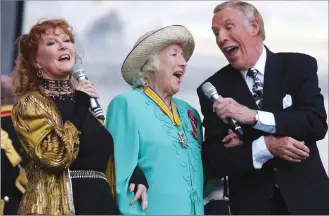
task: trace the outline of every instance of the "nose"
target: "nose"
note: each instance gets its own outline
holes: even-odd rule
[[[59,50],[66,50],[67,49],[66,44],[62,41],[60,42],[59,43]]]
[[[225,45],[226,42],[227,44],[228,38],[227,40],[227,35],[224,31],[220,31],[217,36],[217,37],[216,41],[219,47],[221,47]]]
[[[187,63],[184,56],[182,55],[184,54],[182,54],[179,59],[179,63],[178,61],[180,68],[181,66],[184,70],[186,67]]]

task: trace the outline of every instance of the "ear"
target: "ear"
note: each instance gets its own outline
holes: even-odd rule
[[[251,32],[253,36],[255,36],[259,34],[260,30],[260,23],[258,18],[254,18],[251,22]]]

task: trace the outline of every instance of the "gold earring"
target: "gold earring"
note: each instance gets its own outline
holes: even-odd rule
[[[43,74],[43,72],[41,68],[37,69],[37,72],[36,73],[39,78],[41,78]]]

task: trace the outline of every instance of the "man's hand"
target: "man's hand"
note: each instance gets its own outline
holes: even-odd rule
[[[304,142],[300,141],[298,141],[290,137],[278,137],[278,138],[271,136],[267,136],[263,139],[265,139],[265,143],[268,149],[273,155],[281,158],[291,162],[300,162],[308,158],[310,150],[309,149],[305,144]]]
[[[231,98],[219,98],[221,99],[217,99],[213,105],[213,111],[216,112],[219,117],[226,123],[227,123],[227,118],[229,117],[243,124],[252,124],[256,123],[256,121],[255,117],[258,111],[250,109],[249,108],[238,103],[233,99]]]
[[[239,136],[230,129],[229,129],[227,137],[226,135],[222,141],[223,142],[225,147],[233,147],[243,144],[243,143]]]

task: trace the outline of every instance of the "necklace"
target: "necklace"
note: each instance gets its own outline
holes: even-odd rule
[[[64,100],[69,99],[71,99],[73,102],[74,100],[74,96],[75,96],[73,87],[70,80],[57,80],[41,79],[39,87],[44,94],[54,99]]]
[[[174,125],[175,125],[178,130],[178,140],[181,145],[185,148],[186,148],[189,146],[185,138],[183,131],[179,129],[179,127],[181,124],[180,118],[178,114],[178,112],[176,106],[172,100],[171,105],[171,111],[168,107],[156,92],[149,87],[145,87],[143,90],[144,94],[149,97],[152,101],[154,101],[163,112],[165,114],[170,118],[173,124]]]

